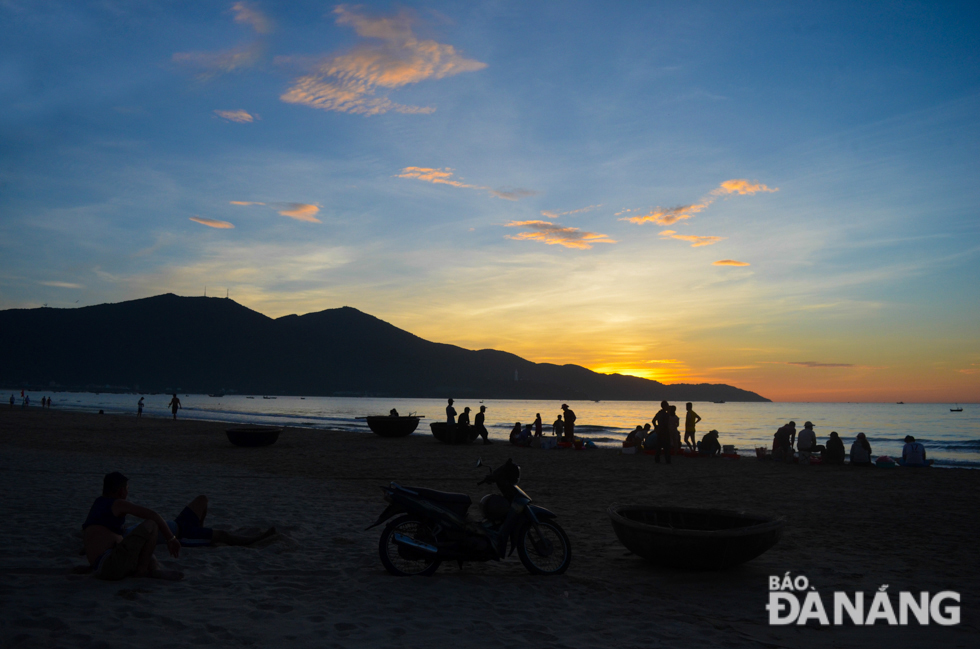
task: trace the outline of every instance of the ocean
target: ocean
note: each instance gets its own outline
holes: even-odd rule
[[[693,409],[703,418],[698,427],[698,440],[707,430],[718,429],[722,445],[735,445],[741,455],[754,457],[754,447],[770,447],[775,429],[793,419],[799,431],[806,420],[814,423],[819,443],[824,443],[831,431],[837,431],[848,449],[858,431],[866,433],[875,455],[900,456],[904,437],[911,434],[924,445],[937,466],[980,468],[980,404],[776,403],[695,403]],[[423,417],[416,434],[429,435],[429,422],[444,420],[445,400],[435,399],[278,396],[274,398],[240,395],[215,396],[178,394],[183,406],[178,418],[323,429],[337,429],[371,434],[361,416],[385,414],[394,407],[403,415],[415,413]],[[576,436],[592,439],[599,447],[619,447],[628,432],[636,426],[650,421],[658,408],[658,403],[642,401],[567,401],[577,416]],[[540,412],[547,433],[560,410],[561,401],[491,400],[456,400],[455,407],[460,412],[469,405],[472,419],[481,404],[487,406],[487,426],[492,439],[506,441],[514,422],[530,423]],[[139,395],[127,394],[60,392],[31,394],[31,408],[39,407],[41,396],[50,396],[56,409],[135,415]],[[171,395],[145,395],[144,414],[157,417],[171,416],[167,407]],[[21,407],[20,389],[2,392],[4,402],[14,393],[17,407]],[[684,403],[677,403],[683,427]],[[963,408],[963,412],[950,412],[956,404]]]

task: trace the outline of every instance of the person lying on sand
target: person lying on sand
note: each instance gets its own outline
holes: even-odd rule
[[[158,539],[166,543],[172,556],[178,558],[181,545],[209,545],[216,543],[237,546],[250,545],[276,534],[274,527],[254,536],[235,535],[225,531],[204,527],[204,522],[207,515],[208,499],[205,495],[199,495],[184,508],[174,521],[165,521],[156,512],[128,502],[128,479],[118,472],[105,475],[102,496],[96,499],[83,526],[83,537],[86,555],[97,577],[110,580],[121,579],[130,575],[174,579],[182,578],[182,573],[162,571],[152,554]],[[142,524],[128,528],[124,527],[127,513],[145,519]]]

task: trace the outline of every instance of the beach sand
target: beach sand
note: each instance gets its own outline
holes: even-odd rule
[[[368,434],[287,429],[273,447],[250,449],[229,445],[224,424],[6,408],[0,412],[0,645],[5,646],[126,647],[137,641],[159,647],[211,644],[222,646],[411,647],[477,646],[564,647],[855,647],[978,647],[978,552],[980,471],[957,469],[901,470],[785,465],[738,460],[676,458],[671,466],[657,465],[650,456],[624,456],[608,450],[544,451],[504,445],[456,447],[439,444],[424,430],[406,439],[384,439]],[[385,572],[376,554],[380,528],[365,531],[385,506],[378,486],[391,482],[469,493],[476,500],[488,490],[475,484],[485,473],[472,467],[478,456],[494,466],[511,457],[522,466],[522,487],[541,505],[557,513],[572,542],[573,562],[564,577],[529,576],[515,555],[501,563],[444,564],[432,578],[395,578]],[[258,547],[184,548],[179,560],[171,560],[160,545],[156,557],[187,575],[177,584],[139,578],[107,583],[71,571],[82,564],[80,527],[107,471],[120,470],[130,478],[130,499],[172,518],[199,492],[211,498],[208,525],[245,532],[274,524],[281,533]],[[747,510],[786,518],[783,540],[766,554],[733,570],[717,573],[663,572],[628,553],[615,537],[605,510],[612,502],[673,504]],[[892,592],[955,590],[962,596],[959,626],[778,627],[767,624],[768,576],[787,572],[805,575],[830,603],[832,590],[873,592],[886,583]]]

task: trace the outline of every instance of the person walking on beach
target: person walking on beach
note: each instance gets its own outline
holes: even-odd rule
[[[172,400],[168,404],[172,411],[173,419],[176,421],[178,409],[182,408],[181,403],[176,394],[173,394]]]
[[[448,399],[448,404],[446,408],[447,425],[451,426],[455,425],[457,412],[453,406],[454,400],[451,398]]]
[[[141,397],[138,402],[138,406],[137,419],[141,418],[144,405],[144,397]]]
[[[486,445],[493,443],[488,438],[488,432],[485,426],[485,416],[486,406],[481,405],[478,413],[476,414],[474,424],[478,434],[483,438],[483,444]]]
[[[664,453],[667,465],[671,463],[670,444],[670,420],[669,403],[666,401],[661,401],[661,408],[656,414],[652,420],[654,437],[655,462],[660,463],[661,452]]]
[[[567,404],[562,404],[561,408],[564,414],[564,433],[567,442],[574,442],[574,430],[576,418],[575,413],[571,410]]]
[[[564,432],[564,424],[562,420],[562,415],[558,415],[557,418],[553,424],[553,433],[557,438],[562,439]]]
[[[534,424],[534,437],[541,437],[543,434],[543,424],[541,414],[537,412],[536,417]]]
[[[685,430],[684,443],[688,446],[690,450],[694,450],[696,443],[696,424],[702,419],[693,409],[693,404],[690,402],[686,402],[686,413]]]
[[[28,393],[27,395],[25,395],[23,400],[22,403],[22,409],[29,407],[30,403],[30,398]]]

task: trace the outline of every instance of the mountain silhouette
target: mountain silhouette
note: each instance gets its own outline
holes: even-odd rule
[[[430,342],[349,306],[273,319],[225,298],[185,297],[167,294],[143,299],[70,309],[41,308],[0,310],[0,328],[7,343],[0,366],[0,384],[16,388],[106,391],[170,392],[362,396],[548,399],[576,400],[769,401],[758,394],[722,384],[665,384],[632,376],[600,374],[579,366],[535,363],[506,352],[491,350],[470,351],[456,346]]]

